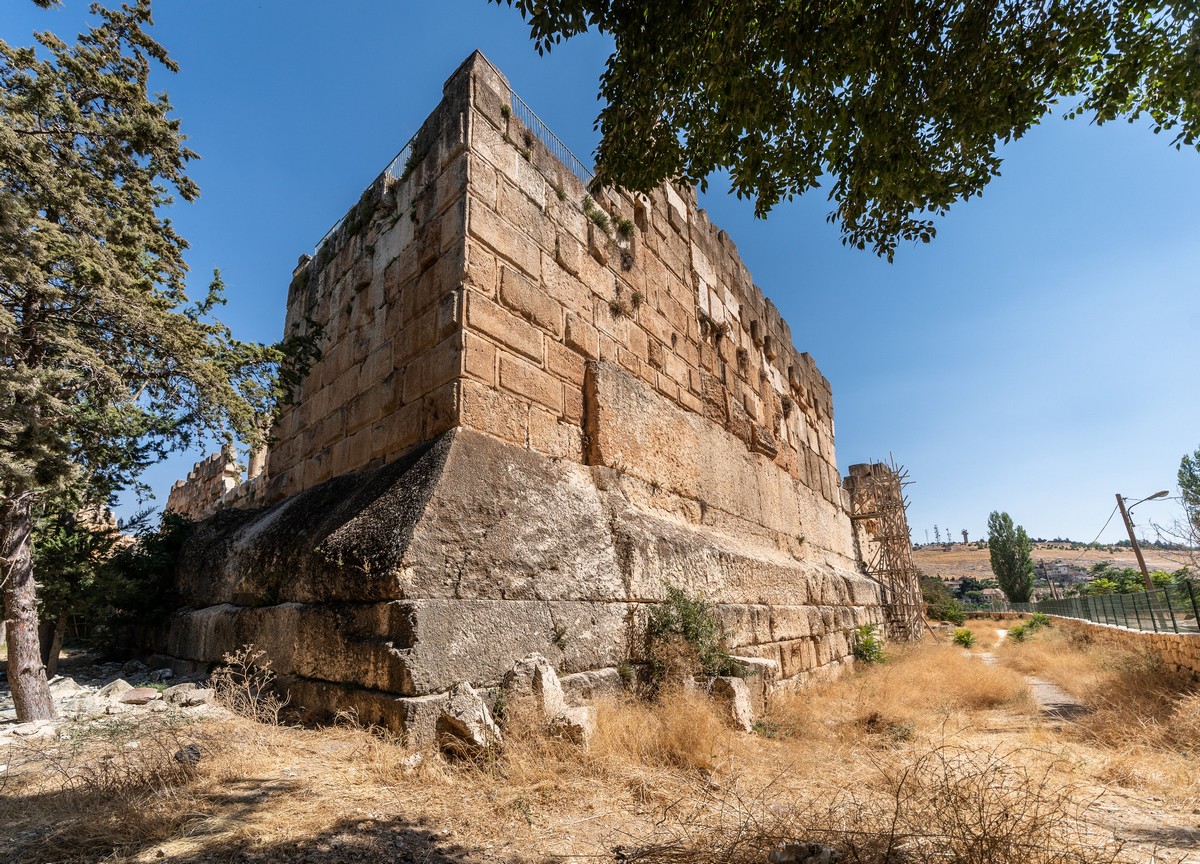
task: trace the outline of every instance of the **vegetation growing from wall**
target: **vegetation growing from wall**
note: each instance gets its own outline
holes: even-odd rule
[[[680,588],[668,585],[665,599],[649,607],[644,632],[644,650],[652,682],[656,687],[671,679],[695,675],[719,676],[740,675],[745,671],[724,649],[725,633],[709,601],[690,595]]]

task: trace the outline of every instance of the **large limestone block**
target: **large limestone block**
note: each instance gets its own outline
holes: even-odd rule
[[[411,676],[413,693],[427,693],[445,689],[462,679],[478,682],[499,682],[517,661],[536,651],[548,657],[559,670],[569,673],[615,666],[624,658],[628,636],[628,604],[560,601],[460,600],[428,600],[406,603],[415,625],[412,647],[401,652]]]
[[[269,606],[285,602],[320,603],[436,598],[619,600],[626,594],[601,498],[586,467],[554,460],[473,431],[458,428],[393,463],[372,471],[338,477],[264,510],[226,512],[197,526],[184,548],[178,583],[186,604],[196,608],[227,603],[243,606]]]
[[[283,602],[380,602],[403,597],[396,576],[412,533],[441,474],[454,439],[448,434],[381,468],[335,478],[260,511],[224,511],[195,527],[184,545],[176,581],[185,604],[196,608],[228,603],[245,606],[273,605]]]
[[[603,503],[590,473],[582,465],[554,460],[475,432],[457,430],[435,491],[429,496],[405,554],[400,581],[406,596],[420,598],[610,601],[624,600],[625,591]]]
[[[229,604],[179,612],[172,620],[165,651],[177,659],[219,663],[224,654],[249,644],[265,653],[277,674],[301,676],[406,694],[414,692],[405,651],[415,638],[411,610],[398,603],[372,604],[341,604],[316,606],[292,603],[260,608],[237,607]]]
[[[724,428],[667,400],[612,362],[589,361],[585,389],[589,462],[618,469],[651,484],[782,535],[805,538],[809,545],[841,556],[844,567],[852,564],[853,556],[849,515],[814,491],[797,484],[790,474],[766,456],[748,451],[744,443]]]

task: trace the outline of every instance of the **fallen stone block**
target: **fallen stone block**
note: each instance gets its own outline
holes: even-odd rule
[[[515,708],[522,704],[531,704],[544,719],[551,720],[560,714],[565,707],[564,693],[557,673],[552,663],[540,653],[532,653],[518,662],[504,677],[502,687],[507,705]]]
[[[595,710],[591,706],[565,707],[556,717],[550,721],[549,728],[552,734],[570,741],[575,744],[587,748],[596,730]]]
[[[438,744],[444,752],[454,755],[477,757],[501,745],[502,737],[484,701],[468,682],[460,682],[448,692],[437,721],[437,732]]]
[[[719,705],[723,718],[735,728],[745,732],[753,731],[755,716],[749,688],[743,679],[730,676],[723,676],[713,679],[710,692],[714,700]]]
[[[143,705],[162,699],[162,693],[158,690],[154,688],[142,687],[137,687],[125,691],[116,697],[116,701],[122,704],[129,705]]]
[[[123,679],[119,678],[99,689],[97,696],[104,698],[117,698],[122,694],[134,688],[133,686]]]

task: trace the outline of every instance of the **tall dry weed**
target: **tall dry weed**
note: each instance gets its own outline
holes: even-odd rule
[[[863,864],[934,861],[950,864],[1109,864],[1122,860],[1120,843],[1089,830],[1085,814],[1092,800],[1078,787],[1057,781],[1055,763],[1041,758],[1039,769],[1029,769],[1022,753],[940,747],[910,754],[904,759],[879,763],[873,783],[829,789],[827,795],[787,803],[769,795],[742,796],[720,795],[684,815],[676,824],[663,826],[652,839],[622,850],[622,859],[650,864],[760,864],[771,851],[787,844],[817,843],[841,853],[845,861]]]
[[[597,703],[597,729],[590,746],[589,759],[595,763],[612,765],[627,764],[688,770],[712,771],[728,752],[732,737],[728,728],[717,715],[711,702],[702,692],[674,689],[666,692],[653,702],[626,700],[605,700]]]
[[[954,645],[930,643],[893,649],[889,663],[864,668],[849,679],[825,683],[789,694],[781,694],[773,700],[770,720],[793,737],[856,737],[865,732],[903,741],[916,732],[931,732],[944,726],[954,714],[1005,707],[1023,707],[1029,704],[1029,690],[1023,678],[1011,670],[992,665]]]

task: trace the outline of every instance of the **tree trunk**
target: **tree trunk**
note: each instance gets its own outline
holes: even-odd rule
[[[46,675],[49,680],[57,674],[59,660],[68,624],[68,617],[67,613],[61,613],[55,620],[46,663]]]
[[[9,499],[0,506],[0,561],[6,629],[8,682],[13,697],[18,721],[23,722],[55,718],[55,709],[50,694],[38,636],[37,604],[33,568],[31,541],[32,525],[30,504]]]

